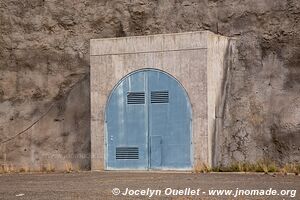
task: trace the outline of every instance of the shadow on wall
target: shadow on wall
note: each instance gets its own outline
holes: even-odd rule
[[[0,164],[7,166],[12,166],[15,170],[24,169],[42,171],[46,168],[51,168],[51,170],[68,170],[71,168],[75,170],[90,170],[90,94],[89,75],[86,75],[78,81],[63,95],[51,104],[43,102],[43,108],[35,107],[31,113],[30,121],[21,122],[8,124],[9,135],[0,141]]]

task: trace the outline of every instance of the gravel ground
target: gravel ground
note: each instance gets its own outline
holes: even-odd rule
[[[250,189],[269,190],[271,188],[280,192],[283,190],[296,190],[300,191],[300,176],[290,175],[286,176],[280,175],[248,174],[234,174],[230,173],[206,174],[163,172],[102,172],[81,172],[77,173],[53,173],[47,174],[43,173],[11,174],[4,174],[0,175],[0,199],[37,199],[41,200],[66,199],[133,199],[149,199],[150,192],[143,196],[113,195],[111,190],[118,187],[122,194],[127,188],[135,190],[147,190],[147,188],[155,191],[157,195],[153,195],[150,199],[242,199],[296,199],[300,199],[299,193],[293,198],[290,191],[290,195],[260,196],[240,196],[235,198],[234,195],[228,196],[223,195],[219,196],[212,196],[208,194],[210,189],[232,189],[235,194],[236,188],[243,189]],[[198,195],[190,195],[168,196],[164,193],[172,190],[170,189],[180,189],[185,190],[185,188],[193,189],[197,194],[197,189],[200,189]],[[115,192],[119,191],[116,188]]]

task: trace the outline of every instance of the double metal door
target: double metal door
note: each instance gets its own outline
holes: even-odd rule
[[[158,70],[150,69],[145,69],[134,72],[123,78],[113,90],[108,100],[105,116],[106,148],[105,156],[106,162],[106,169],[110,170],[113,169],[139,169],[143,170],[154,169],[190,169],[192,160],[191,157],[191,106],[186,92],[178,81],[168,74]]]

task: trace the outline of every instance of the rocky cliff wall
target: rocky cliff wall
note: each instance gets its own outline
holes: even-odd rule
[[[256,161],[263,158],[274,160],[280,164],[288,162],[299,162],[300,158],[300,11],[300,2],[296,0],[170,0],[99,0],[22,0],[1,0],[0,6],[0,162],[37,168],[50,162],[47,156],[54,155],[57,159],[52,165],[60,169],[68,162],[81,169],[89,169],[90,142],[89,113],[90,109],[89,98],[89,39],[93,38],[114,37],[205,30],[237,39],[238,55],[238,62],[231,68],[222,126],[219,130],[221,134],[217,143],[216,164],[224,165],[237,161]]]

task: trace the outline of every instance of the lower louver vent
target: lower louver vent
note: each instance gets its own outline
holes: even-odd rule
[[[139,159],[139,151],[138,147],[117,147],[116,150],[116,158],[117,160],[122,159]]]

